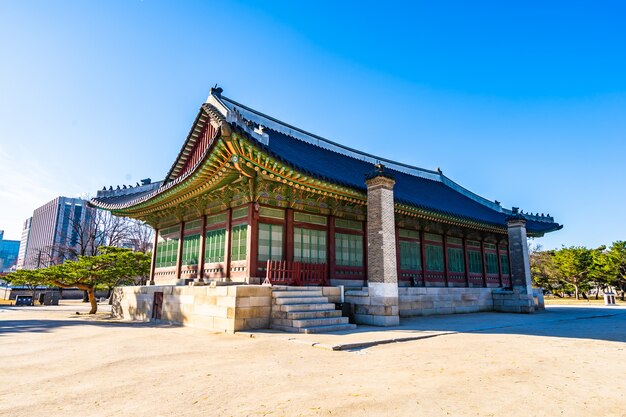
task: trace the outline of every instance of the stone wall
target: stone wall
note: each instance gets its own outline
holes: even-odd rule
[[[271,287],[248,285],[218,286],[164,286],[156,285],[152,286],[116,287],[113,303],[113,312],[115,316],[129,320],[149,321],[153,317],[154,293],[163,292],[163,300],[160,320],[220,332],[232,332],[243,330],[269,328],[271,309]]]
[[[493,291],[494,310],[499,312],[522,313],[531,313],[539,309],[539,300],[535,301],[535,298],[532,293],[528,294],[518,289],[508,290],[498,289]],[[541,302],[543,302],[543,295],[541,291]],[[537,300],[539,297],[537,294]]]
[[[488,288],[456,288],[410,287],[401,287],[399,290],[399,312],[401,317],[424,316],[438,314],[472,313],[483,311],[493,311],[492,289]]]

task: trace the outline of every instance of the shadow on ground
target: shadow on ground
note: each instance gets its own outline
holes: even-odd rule
[[[480,313],[449,316],[438,316],[411,318],[402,319],[398,329],[407,332],[439,332],[508,334],[602,340],[620,342],[626,342],[626,308],[602,307],[554,307],[549,307],[543,312],[532,314]]]
[[[18,318],[5,319],[0,313],[0,336],[19,333],[46,333],[62,327],[86,326],[109,327],[115,328],[126,327],[138,328],[141,327],[160,327],[167,328],[180,327],[180,325],[163,322],[132,322],[112,319],[109,314],[103,313],[99,313],[95,315],[90,315],[83,313],[79,315],[66,310],[56,312],[61,316],[65,316],[65,318],[35,319],[16,319]],[[23,310],[25,307],[15,307],[1,306],[0,310]],[[38,307],[26,307],[36,311]],[[53,308],[48,308],[49,312]]]

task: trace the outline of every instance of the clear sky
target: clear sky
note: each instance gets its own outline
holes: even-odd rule
[[[440,167],[447,176],[480,195],[526,211],[550,213],[566,227],[537,241],[547,248],[574,245],[596,246],[626,239],[624,215],[626,204],[626,2],[617,1],[515,1],[397,2],[277,1],[267,2],[197,1],[56,1],[0,0],[0,225],[7,239],[19,239],[22,222],[39,206],[57,196],[93,195],[105,185],[133,184],[143,178],[161,179],[171,166],[210,87],[218,82],[227,96],[297,126],[363,151],[430,169]]]

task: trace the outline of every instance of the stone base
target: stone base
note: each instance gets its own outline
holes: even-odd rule
[[[424,287],[405,287],[399,289],[399,301],[400,317],[406,317],[423,316],[447,314],[470,313],[474,313],[484,311],[493,311],[492,289],[488,288],[458,288],[446,287],[442,288]]]
[[[156,291],[162,293],[162,303],[160,311],[161,321],[180,324],[215,331],[232,333],[240,330],[263,329],[269,328],[271,311],[271,288],[262,286],[246,285],[169,286],[153,285],[151,286],[115,287],[112,310],[114,316],[128,320],[149,321],[157,314],[153,314],[155,295]]]
[[[398,326],[400,322],[399,315],[388,316],[365,314],[355,314],[354,317],[356,324],[363,324],[375,326],[384,326],[382,327]]]
[[[354,305],[354,319],[357,324],[365,324],[377,326],[395,326],[399,325],[398,288],[396,284],[390,283],[369,283],[368,287],[365,287],[360,290],[347,290],[345,294],[345,301]]]
[[[495,290],[492,292],[494,311],[517,313],[532,313],[536,311],[535,306],[535,302],[532,294],[526,294],[516,289],[512,290]]]

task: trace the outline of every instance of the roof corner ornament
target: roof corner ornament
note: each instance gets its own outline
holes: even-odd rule
[[[438,166],[436,170],[439,174],[443,174],[443,172],[441,168],[439,167]]]
[[[506,221],[508,222],[515,221],[526,220],[525,216],[523,215],[523,211],[520,211],[519,207],[512,207],[511,211],[511,215],[507,216]]]
[[[223,90],[220,86],[219,88],[217,82],[214,87],[210,89],[210,95],[214,95],[215,96],[220,97],[223,92]]]
[[[374,164],[374,170],[370,172],[365,175],[365,179],[366,181],[371,180],[378,177],[382,177],[396,181],[395,180],[395,178],[393,174],[385,171],[385,167],[382,163],[378,162],[378,163]]]

